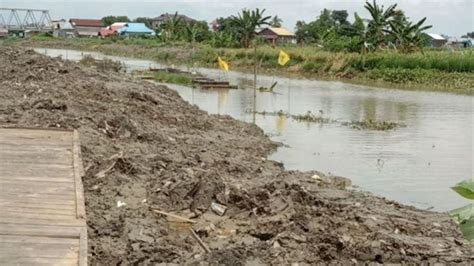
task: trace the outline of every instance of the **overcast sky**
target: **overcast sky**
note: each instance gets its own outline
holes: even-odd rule
[[[363,7],[365,0],[234,0],[230,1],[225,0],[93,0],[0,0],[0,7],[34,8],[49,9],[53,19],[77,17],[82,18],[100,18],[107,15],[126,15],[132,18],[140,16],[155,17],[166,12],[172,13],[176,11],[197,19],[209,21],[217,17],[235,14],[242,8],[266,8],[268,15],[277,15],[283,19],[285,27],[293,30],[296,21],[301,20],[309,21],[317,17],[323,8],[334,9],[338,10],[343,9],[348,10],[352,21],[354,12],[358,12],[362,17],[369,17]],[[428,17],[427,23],[433,25],[429,32],[447,34],[453,36],[459,36],[474,30],[473,20],[474,12],[473,0],[377,0],[386,6],[397,3],[413,21],[424,17]]]

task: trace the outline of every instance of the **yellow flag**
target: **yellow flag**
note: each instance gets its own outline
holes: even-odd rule
[[[290,56],[282,50],[280,50],[278,61],[279,64],[283,66],[290,60]]]
[[[229,70],[229,66],[228,65],[226,61],[225,63],[224,59],[223,61],[221,57],[218,57],[218,62],[220,69],[225,70],[223,71],[227,71]]]

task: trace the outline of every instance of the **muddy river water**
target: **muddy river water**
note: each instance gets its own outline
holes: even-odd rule
[[[319,124],[302,122],[280,116],[252,114],[253,104],[252,74],[233,72],[226,73],[213,69],[192,69],[213,78],[228,80],[245,88],[236,90],[203,90],[182,86],[166,84],[175,90],[187,101],[213,114],[225,114],[246,122],[254,122],[274,140],[286,144],[269,157],[274,160],[283,162],[286,169],[315,170],[351,178],[354,185],[361,189],[410,205],[444,211],[459,207],[467,203],[449,188],[459,181],[473,176],[474,130],[474,97],[443,93],[381,89],[335,82],[265,76],[258,76],[258,86],[269,86],[275,81],[279,82],[273,93],[257,91],[256,108],[258,112],[275,112],[280,110],[293,114],[305,114],[309,111],[329,119],[345,122],[369,119],[398,122],[407,126],[388,131],[359,130],[336,123]],[[104,54],[68,50],[39,48],[35,51],[52,56],[61,56],[65,59],[77,60],[87,54],[103,59]],[[122,61],[129,71],[164,66],[155,62],[121,57],[107,56],[112,59]]]

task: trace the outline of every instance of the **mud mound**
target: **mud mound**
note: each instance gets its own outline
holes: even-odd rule
[[[185,102],[174,92],[164,87],[138,82],[122,75],[100,72],[58,59],[47,58],[28,50],[0,47],[0,126],[58,127],[78,129],[81,135],[82,153],[86,170],[84,180],[88,226],[90,263],[99,265],[173,263],[251,264],[270,263],[274,264],[333,262],[349,263],[364,262],[426,262],[469,263],[474,259],[473,250],[446,215],[419,210],[367,194],[346,189],[347,180],[315,173],[287,172],[279,163],[266,160],[266,155],[276,146],[256,126],[236,121],[226,116],[210,115]],[[181,222],[153,210],[158,210],[193,219],[194,224]],[[192,234],[191,227],[212,252],[207,253]]]

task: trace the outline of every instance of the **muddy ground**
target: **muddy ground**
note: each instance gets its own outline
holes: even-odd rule
[[[86,174],[83,178],[85,190],[89,243],[89,260],[92,265],[115,265],[164,263],[189,264],[288,264],[392,262],[436,262],[469,264],[474,261],[474,248],[464,240],[453,222],[444,214],[420,210],[365,193],[357,192],[345,187],[350,183],[347,179],[325,176],[318,172],[305,173],[285,170],[281,164],[265,158],[276,147],[257,126],[237,121],[227,116],[209,115],[184,101],[175,92],[164,87],[137,81],[121,74],[102,72],[73,63],[38,55],[32,51],[2,46],[0,50],[0,126],[58,127],[78,129],[81,136],[82,152]],[[156,209],[190,218],[197,223],[185,223],[152,211]],[[227,207],[222,217],[209,207],[215,202]],[[191,233],[191,227],[212,252],[207,253]]]

